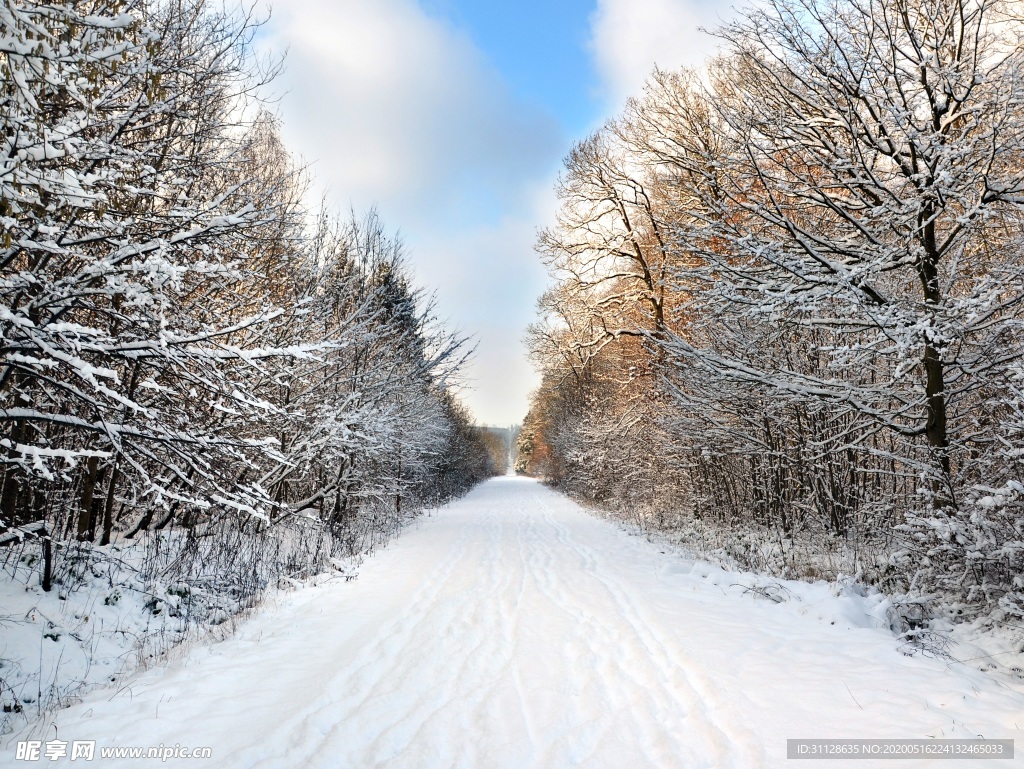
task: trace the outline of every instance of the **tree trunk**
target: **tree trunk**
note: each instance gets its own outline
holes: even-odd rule
[[[86,470],[83,481],[83,488],[77,525],[77,540],[82,541],[92,541],[94,532],[93,499],[96,484],[99,458],[93,455],[86,460]]]
[[[925,435],[938,472],[932,483],[934,507],[941,507],[954,502],[947,492],[952,489],[951,468],[947,427],[946,398],[944,376],[944,361],[932,338],[926,336],[924,343],[923,365],[925,372],[926,425]],[[938,276],[938,265],[940,257],[931,207],[926,206],[921,215],[924,224],[922,228],[922,244],[924,252],[919,268],[925,304],[930,313],[930,327],[934,327],[934,319],[942,300]]]
[[[112,468],[104,506],[103,523],[103,530],[100,545],[107,545],[110,543],[112,531],[112,511],[114,503],[114,496],[119,474],[119,470],[116,464]]]
[[[20,514],[19,505],[23,496],[22,490],[25,485],[25,474],[21,467],[13,462],[17,452],[16,445],[27,440],[28,424],[23,420],[17,420],[12,427],[10,437],[12,445],[8,453],[9,459],[3,471],[3,485],[0,494],[0,518],[5,525],[10,526],[24,524],[29,522],[27,514]]]

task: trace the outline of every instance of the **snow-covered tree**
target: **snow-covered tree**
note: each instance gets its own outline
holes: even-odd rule
[[[610,172],[625,167],[649,195],[664,253],[664,331],[644,333],[649,364],[661,374],[659,424],[666,442],[659,450],[687,479],[683,508],[744,526],[770,526],[787,536],[813,525],[835,537],[871,539],[868,569],[896,570],[900,588],[940,588],[988,602],[1010,590],[1021,565],[1021,533],[1015,514],[1020,482],[1017,395],[1024,279],[1020,232],[1024,181],[1024,25],[1019,4],[997,0],[770,0],[718,31],[725,45],[707,75],[655,72],[645,96],[630,103],[617,125],[620,153],[597,162]],[[595,302],[577,287],[589,284],[564,269],[552,294],[563,304],[561,333],[594,314]],[[597,240],[612,253],[622,236],[567,207],[578,242]],[[648,312],[644,297],[630,295],[636,314]]]
[[[228,180],[246,140],[236,114],[254,80],[247,68],[245,42],[252,29],[247,20],[210,12],[202,1],[154,6],[136,2],[102,2],[49,5],[3,3],[4,51],[2,93],[5,147],[0,194],[3,209],[2,298],[3,371],[0,386],[6,457],[1,512],[7,523],[34,517],[33,476],[52,482],[79,475],[81,515],[75,525],[79,536],[91,535],[98,507],[97,486],[103,476],[130,479],[136,499],[176,497],[204,481],[210,493],[252,510],[261,495],[252,489],[220,487],[211,461],[197,459],[204,452],[249,452],[191,419],[186,400],[261,411],[232,381],[226,360],[237,356],[224,339],[267,322],[270,307],[226,321],[216,302],[197,303],[196,296],[212,287],[228,292],[244,268],[246,240],[273,211],[254,209],[242,185]]]
[[[266,552],[281,552],[289,535],[314,549],[280,556],[282,569],[314,568],[336,548],[362,548],[421,507],[464,490],[487,473],[485,449],[450,392],[464,359],[465,342],[433,322],[429,299],[410,283],[400,247],[374,216],[339,225],[329,214],[310,221],[305,206],[305,178],[280,141],[277,125],[255,94],[267,77],[248,47],[257,25],[250,16],[201,0],[86,0],[49,4],[0,0],[0,124],[5,148],[0,169],[0,447],[3,451],[0,528],[44,521],[53,538],[106,544],[118,536],[135,537],[177,526],[190,532],[177,568],[234,568],[243,549],[258,564]],[[215,540],[224,547],[205,551],[195,543]]]

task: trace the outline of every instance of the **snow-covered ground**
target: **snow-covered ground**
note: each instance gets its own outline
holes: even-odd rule
[[[787,761],[786,738],[1018,738],[1024,725],[1024,682],[923,654],[907,656],[887,627],[886,599],[819,584],[786,583],[766,588],[764,582],[684,558],[585,512],[566,498],[524,478],[495,479],[422,521],[365,563],[357,580],[336,581],[286,594],[242,624],[236,635],[103,691],[0,743],[0,765],[31,766],[15,759],[15,742],[28,739],[95,740],[98,746],[181,746],[213,748],[210,760],[139,760],[131,765],[337,769],[382,767],[567,768],[728,767],[834,766],[833,761]],[[981,766],[1024,765],[1018,760],[973,762]],[[894,766],[889,762],[842,762],[840,766]],[[899,767],[936,765],[901,760]]]

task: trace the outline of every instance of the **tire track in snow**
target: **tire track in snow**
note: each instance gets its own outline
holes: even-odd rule
[[[477,525],[478,536],[473,555],[437,578],[428,602],[423,595],[415,603],[419,607],[415,623],[401,622],[401,638],[371,660],[371,666],[388,661],[395,663],[390,678],[400,683],[395,687],[378,683],[367,688],[363,696],[349,706],[347,714],[377,731],[375,737],[360,748],[362,754],[349,756],[361,766],[400,765],[402,756],[415,743],[432,744],[438,765],[454,765],[453,747],[442,738],[449,733],[471,734],[482,725],[477,721],[487,713],[483,705],[490,699],[507,671],[513,655],[515,633],[509,630],[509,620],[518,621],[516,592],[522,592],[524,571],[507,562],[506,527],[494,520]],[[370,706],[390,696],[397,699],[402,680],[422,679],[422,668],[432,665],[437,669],[431,690],[415,692],[412,706],[385,716]],[[327,743],[344,743],[351,729],[344,729]],[[467,576],[472,576],[472,590],[463,589]],[[405,691],[403,699],[408,700],[413,691]],[[330,753],[333,749],[327,744],[322,752]]]
[[[610,601],[612,605],[595,612],[577,598],[578,591],[566,588],[557,578],[552,581],[552,598],[577,617],[588,629],[594,659],[601,674],[594,679],[597,686],[621,679],[629,690],[615,693],[619,708],[628,714],[635,730],[644,736],[643,745],[649,766],[676,766],[684,755],[690,756],[687,766],[758,766],[752,756],[757,752],[749,749],[750,737],[734,725],[724,724],[707,705],[708,695],[699,691],[673,654],[655,640],[650,631],[661,620],[639,614],[636,604],[619,582],[622,577],[587,544],[549,509],[545,509],[546,518],[556,534],[559,552],[576,555],[582,571],[598,589],[596,597],[591,590],[589,596]],[[708,741],[712,755],[702,758],[693,750],[693,741]],[[625,621],[612,628],[604,627],[597,617],[614,617]],[[587,519],[586,524],[601,524]]]
[[[493,572],[469,594],[451,591],[451,577],[467,567],[461,557],[443,571],[430,592],[413,602],[418,614],[411,623],[407,620],[396,621],[389,630],[398,631],[395,642],[381,645],[373,660],[374,665],[388,668],[390,674],[362,688],[361,694],[349,707],[349,716],[377,731],[377,735],[361,748],[363,756],[352,756],[360,765],[377,766],[395,760],[419,738],[427,737],[433,721],[465,692],[476,660],[485,660],[490,656],[480,606],[487,597],[486,584],[493,579]],[[417,673],[425,669],[434,669],[432,685],[426,689],[410,689],[403,687],[405,681],[423,677]],[[411,699],[411,705],[396,709],[387,705],[392,699],[406,703]],[[472,553],[473,571],[479,573],[480,553]]]
[[[626,667],[628,673],[643,665],[652,673],[650,677],[658,686],[657,707],[670,714],[679,694],[685,692],[687,702],[702,722],[712,728],[706,734],[715,736],[715,747],[720,751],[711,766],[734,765],[752,767],[765,765],[767,758],[758,738],[734,719],[728,717],[728,710],[720,698],[693,667],[685,664],[687,650],[666,638],[662,619],[643,608],[643,603],[634,596],[640,593],[635,587],[631,590],[623,584],[622,577],[606,560],[602,562],[593,548],[573,538],[564,524],[556,523],[565,533],[566,542],[580,554],[588,571],[608,592],[631,633],[636,646],[633,664]],[[659,712],[653,712],[654,724],[660,721]],[[639,686],[647,680],[635,679]]]
[[[339,662],[341,667],[331,671],[323,689],[308,705],[274,727],[274,732],[289,735],[289,762],[301,758],[304,763],[322,759],[337,761],[353,748],[347,732],[360,730],[350,728],[338,729],[339,725],[367,724],[379,735],[371,744],[359,746],[363,754],[350,758],[364,762],[368,753],[380,754],[388,738],[396,739],[395,731],[410,727],[425,709],[429,714],[449,700],[456,688],[450,674],[435,687],[424,691],[408,692],[401,712],[385,706],[389,695],[394,696],[401,690],[400,670],[429,665],[431,661],[414,639],[430,636],[431,627],[438,624],[452,626],[462,606],[444,598],[451,575],[469,558],[470,531],[461,531],[435,566],[427,572],[425,581],[401,606],[401,616],[389,619],[359,644],[357,653],[351,660],[326,660],[327,664]],[[266,756],[250,764],[244,760],[239,766],[280,767],[280,756]]]

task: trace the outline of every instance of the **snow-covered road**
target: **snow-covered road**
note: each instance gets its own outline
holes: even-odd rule
[[[746,592],[717,570],[693,563],[582,511],[574,503],[530,480],[499,477],[417,524],[364,564],[357,581],[338,581],[286,595],[242,625],[235,637],[140,676],[118,692],[99,692],[55,718],[61,740],[96,740],[99,746],[210,746],[213,759],[162,763],[166,766],[368,769],[372,767],[573,768],[835,766],[834,762],[786,761],[786,738],[1018,737],[1024,722],[1024,699],[1019,688],[956,664],[900,653],[891,633],[868,626],[864,600],[835,598],[824,585],[811,586],[780,605]],[[158,760],[113,762],[109,765],[162,765]],[[1020,765],[1017,761],[976,762],[989,767]],[[930,764],[901,760],[900,768]],[[0,764],[14,756],[5,746]]]

